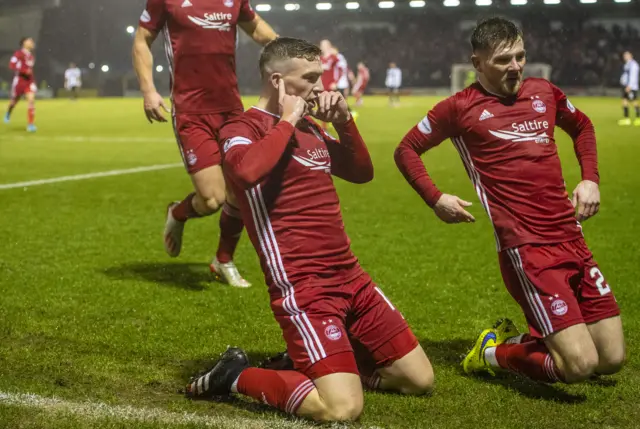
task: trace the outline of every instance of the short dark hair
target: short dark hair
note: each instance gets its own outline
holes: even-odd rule
[[[517,42],[517,40],[522,39],[523,35],[522,31],[514,22],[502,17],[491,17],[480,21],[475,28],[471,36],[471,44],[474,52],[481,51],[491,51],[503,44],[511,46]]]
[[[321,55],[321,51],[319,47],[305,40],[288,37],[280,37],[271,41],[265,45],[262,51],[259,62],[260,73],[264,73],[266,65],[273,61],[297,58],[305,59],[309,61],[316,61]]]

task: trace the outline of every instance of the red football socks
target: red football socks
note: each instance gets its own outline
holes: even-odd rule
[[[31,105],[28,108],[28,123],[29,125],[33,125],[35,120],[35,106]]]
[[[498,362],[501,367],[521,374],[533,380],[551,383],[562,381],[560,373],[553,359],[544,343],[537,341],[530,341],[530,342],[519,344],[502,344],[496,347],[495,356]]]
[[[514,337],[512,337],[506,340],[507,345],[508,344],[520,344],[529,342],[534,340],[536,339],[529,334],[525,333]]]
[[[232,261],[234,253],[241,236],[244,225],[239,210],[225,202],[219,221],[220,231],[220,237],[218,249],[216,255],[217,260],[221,263],[226,263]]]
[[[201,217],[201,215],[197,213],[193,206],[193,198],[195,197],[195,193],[191,193],[182,201],[176,206],[172,210],[172,215],[177,221],[184,222],[188,219]]]
[[[294,371],[280,371],[257,368],[248,368],[243,371],[240,376],[237,385],[237,391],[258,401],[269,405],[290,414],[295,414],[302,403],[309,393],[315,389],[315,386],[311,380],[300,372]]]

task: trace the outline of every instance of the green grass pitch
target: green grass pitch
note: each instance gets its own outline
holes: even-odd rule
[[[243,400],[215,403],[186,401],[178,392],[191,374],[209,364],[227,345],[243,346],[255,360],[282,351],[284,344],[270,310],[257,258],[245,235],[235,259],[254,287],[246,291],[230,288],[210,280],[207,266],[217,244],[217,216],[188,223],[182,255],[173,261],[164,254],[161,235],[166,204],[191,192],[190,181],[181,166],[163,170],[0,190],[0,428],[176,428],[180,427],[265,428],[312,426]],[[336,180],[348,233],[363,266],[406,317],[435,366],[436,390],[432,397],[406,398],[391,394],[366,393],[364,415],[354,427],[426,428],[631,428],[640,426],[640,290],[636,276],[640,267],[640,175],[639,170],[640,128],[616,126],[621,110],[617,99],[577,98],[571,100],[593,118],[599,139],[602,203],[600,214],[583,225],[586,237],[621,306],[628,347],[628,364],[619,375],[576,386],[547,386],[510,376],[487,379],[462,376],[458,361],[480,330],[502,316],[513,318],[522,329],[525,321],[501,282],[492,230],[452,144],[447,141],[424,158],[440,189],[474,202],[475,224],[444,225],[425,206],[396,170],[392,154],[400,139],[438,99],[405,97],[400,108],[389,109],[384,98],[370,97],[359,111],[358,124],[372,153],[376,179],[368,185],[353,185]],[[0,124],[0,185],[56,177],[181,162],[169,124],[146,124],[140,99],[84,99],[75,103],[65,100],[37,102],[38,134],[27,136],[25,104],[17,107],[10,125]],[[558,143],[568,187],[572,190],[579,180],[579,170],[570,140],[558,129]],[[116,406],[131,406],[161,417],[141,421],[107,411]],[[24,393],[63,400],[65,405],[41,405],[14,399]]]

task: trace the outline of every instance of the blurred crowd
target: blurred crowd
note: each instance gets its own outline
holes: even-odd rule
[[[304,27],[280,25],[277,19],[274,24],[281,33],[316,40],[327,37],[340,48],[352,67],[360,60],[364,60],[371,70],[373,86],[383,86],[386,69],[390,61],[396,62],[403,71],[403,87],[449,87],[452,63],[469,63],[471,25],[463,26],[447,20],[430,20],[426,26],[423,18],[402,15],[387,25],[378,22],[374,25],[342,25],[327,26],[320,22],[316,28],[313,21],[305,23]],[[607,29],[603,26],[576,22],[551,22],[546,19],[521,22],[525,33],[525,45],[529,62],[549,63],[552,67],[552,80],[560,85],[576,87],[593,86],[617,86],[622,66],[621,54],[625,50],[635,51],[640,58],[640,34],[634,27],[614,25]],[[259,49],[248,42],[240,47],[238,62],[239,79],[247,87],[257,87],[257,76],[255,72],[255,60]]]

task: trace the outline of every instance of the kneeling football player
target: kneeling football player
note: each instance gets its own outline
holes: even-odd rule
[[[221,130],[225,174],[239,200],[241,212],[253,245],[258,253],[269,290],[272,311],[282,329],[294,370],[278,370],[250,367],[246,354],[239,348],[228,349],[211,371],[193,379],[187,387],[187,396],[195,399],[235,393],[244,394],[288,413],[321,421],[357,420],[363,409],[363,383],[370,388],[415,395],[425,394],[432,389],[434,377],[431,363],[401,314],[360,266],[350,247],[350,241],[345,232],[333,176],[359,185],[373,179],[373,168],[369,152],[349,112],[346,101],[340,93],[324,91],[319,49],[307,41],[281,37],[265,46],[260,59],[263,87],[258,104],[227,123]],[[339,136],[339,141],[325,133],[311,117],[333,124]]]

